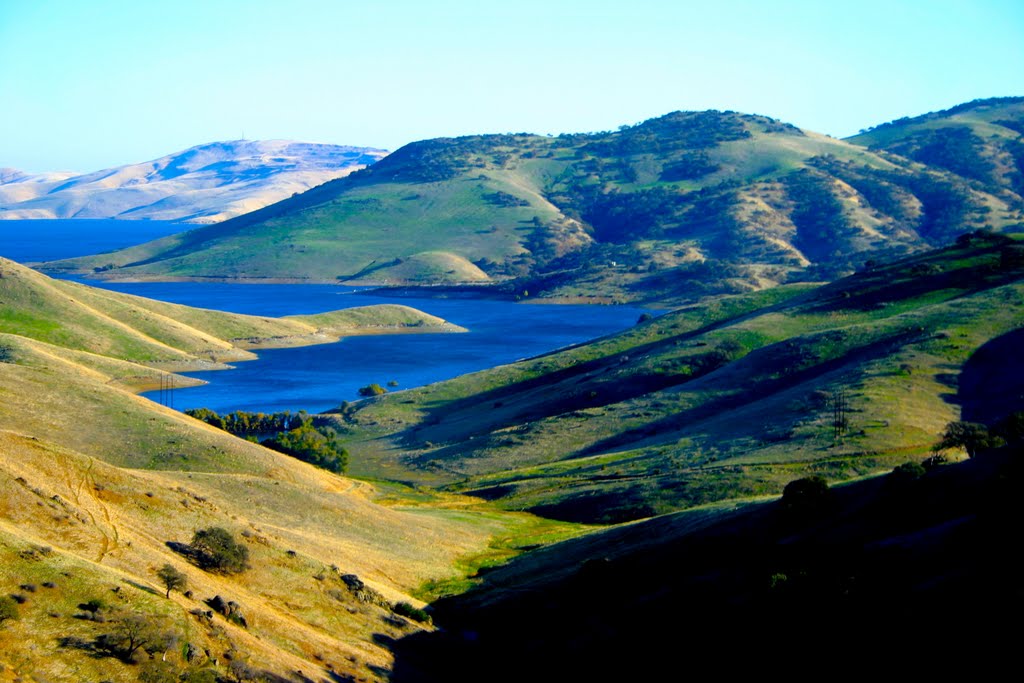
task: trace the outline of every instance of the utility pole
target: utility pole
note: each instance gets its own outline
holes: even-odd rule
[[[838,441],[848,430],[848,404],[846,392],[843,390],[837,390],[832,393],[831,401],[833,410],[833,419],[834,439]]]

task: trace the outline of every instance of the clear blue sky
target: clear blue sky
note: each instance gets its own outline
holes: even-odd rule
[[[1020,0],[860,0],[854,3],[822,1],[658,0],[356,0],[0,0],[0,165],[35,171],[66,169],[85,171],[153,158],[200,143],[217,140],[282,138],[392,148],[418,139],[488,132],[556,133],[608,130],[680,109],[729,109],[767,115],[840,138],[886,120],[944,108],[979,97],[1024,95],[1024,3]]]

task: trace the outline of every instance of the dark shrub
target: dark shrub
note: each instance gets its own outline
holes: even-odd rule
[[[829,489],[826,480],[820,476],[815,475],[791,481],[785,486],[781,502],[784,508],[796,511],[818,510],[824,507],[828,499]]]
[[[894,468],[890,474],[890,477],[897,480],[906,481],[916,480],[922,477],[926,474],[926,470],[924,466],[915,462],[906,462]]]
[[[0,599],[0,625],[2,625],[5,621],[19,618],[17,603],[13,598],[6,596],[2,596]]]
[[[358,392],[360,396],[369,397],[380,395],[387,393],[387,390],[376,383],[372,383],[368,385],[360,388],[359,387]]]
[[[206,529],[200,529],[195,532],[191,543],[191,547],[201,567],[207,569],[224,573],[239,573],[248,568],[248,549],[236,541],[231,533],[220,527],[213,527]]]
[[[393,610],[395,613],[422,623],[432,623],[431,616],[425,610],[418,608],[407,602],[402,601],[395,604]]]

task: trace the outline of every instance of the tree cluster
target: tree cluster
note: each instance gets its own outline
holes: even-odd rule
[[[951,126],[935,130],[920,131],[912,134],[889,147],[890,151],[926,164],[948,170],[962,177],[978,180],[984,183],[992,183],[995,166],[982,152],[983,141],[968,128]]]
[[[711,148],[722,142],[747,138],[751,136],[744,123],[744,116],[730,112],[705,111],[701,112],[675,112],[631,126],[625,127],[615,133],[607,134],[583,147],[586,153],[609,157],[615,157],[639,154],[660,154],[676,150]]]
[[[797,229],[797,237],[793,243],[813,261],[829,261],[833,252],[845,242],[845,236],[853,231],[852,224],[842,204],[833,194],[831,178],[808,168],[786,176],[783,182],[787,196],[794,204],[790,216]]]
[[[264,446],[326,470],[336,473],[342,473],[346,470],[348,462],[348,451],[337,442],[333,432],[326,432],[318,430],[309,422],[295,429],[279,433],[273,437],[262,442]]]
[[[487,193],[483,195],[483,199],[487,202],[495,206],[504,207],[510,207],[529,206],[529,202],[513,195],[499,190],[492,193]]]
[[[933,446],[933,451],[937,453],[943,450],[954,448],[963,448],[969,457],[973,458],[982,450],[1002,446],[1007,442],[999,435],[990,433],[987,426],[980,423],[964,421],[954,421],[948,423],[939,442]]]
[[[263,436],[261,445],[330,471],[340,474],[346,470],[348,462],[348,452],[338,441],[334,430],[326,426],[317,427],[312,417],[302,411],[295,414],[288,411],[270,414],[238,411],[221,416],[207,407],[185,411],[188,415],[236,435],[251,438]],[[387,391],[377,385],[370,385],[380,387],[380,393]]]
[[[220,415],[214,411],[204,407],[186,410],[186,414],[237,436],[245,437],[295,429],[311,420],[310,416],[303,411],[294,414],[289,411],[268,414],[261,412],[236,411],[224,415]]]

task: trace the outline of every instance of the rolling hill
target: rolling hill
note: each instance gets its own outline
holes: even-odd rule
[[[164,668],[170,676],[262,676],[264,680],[385,680],[393,658],[385,642],[422,626],[392,610],[399,601],[421,604],[410,596],[424,581],[459,578],[462,557],[488,551],[493,537],[523,538],[564,528],[531,517],[475,511],[470,503],[382,488],[339,476],[233,436],[134,394],[176,371],[250,358],[255,347],[327,342],[341,334],[458,331],[456,327],[403,306],[370,307],[295,318],[261,318],[183,307],[54,280],[12,262],[0,259],[0,578],[0,680],[150,680]],[[248,551],[248,570],[238,574],[204,570],[187,549],[197,529],[224,528]],[[156,572],[167,563],[186,575],[187,585],[166,595]],[[121,637],[138,624],[144,645],[131,654]]]
[[[178,277],[279,278],[395,284],[497,283],[506,294],[600,301],[679,302],[710,294],[752,291],[796,280],[820,280],[851,272],[867,260],[892,257],[944,244],[966,229],[1007,227],[1023,221],[1021,196],[1003,184],[969,179],[943,167],[924,165],[909,158],[808,132],[763,116],[709,111],[673,113],[612,132],[545,137],[525,134],[436,139],[409,144],[368,169],[235,219],[110,254],[53,263],[46,267],[107,277],[160,278]],[[1013,117],[1017,100],[990,105],[992,117]]]
[[[1008,97],[973,101],[945,110],[911,118],[904,118],[875,127],[849,139],[853,143],[865,146],[872,150],[893,153],[930,166],[944,169],[1013,203],[1019,203],[1024,193],[1024,97]]]
[[[335,416],[339,426],[351,430],[354,472],[486,497],[505,507],[578,522],[619,522],[727,499],[779,494],[787,481],[815,473],[836,481],[876,473],[911,457],[926,457],[947,422],[970,416],[974,406],[956,404],[957,383],[966,377],[991,389],[985,413],[994,418],[1022,407],[1014,347],[1024,322],[1024,260],[1020,244],[1010,237],[983,232],[963,235],[955,246],[868,268],[827,285],[788,285],[683,308],[641,323],[629,331],[547,355],[362,403]],[[972,359],[984,359],[981,370],[968,371]]]
[[[1010,544],[1022,520],[1016,494],[1024,476],[1021,442],[966,462],[926,470],[904,467],[883,477],[832,488],[811,503],[763,502],[732,510],[700,509],[617,527],[530,553],[484,575],[478,589],[434,603],[434,614],[442,630],[411,635],[398,642],[394,682],[471,681],[660,680],[686,670],[727,670],[730,674],[757,677],[770,667],[801,680],[820,676],[842,659],[843,671],[865,673],[880,669],[940,674],[959,667],[996,674],[1015,663],[1018,632],[1010,625],[1021,607],[1021,594],[1013,589],[1022,564]]]
[[[276,140],[266,141],[237,140],[200,145],[150,161],[83,174],[65,173],[26,174],[12,169],[0,169],[0,219],[108,218],[177,221],[196,223],[214,223],[252,211],[369,165],[383,157],[387,153],[377,149]]]

